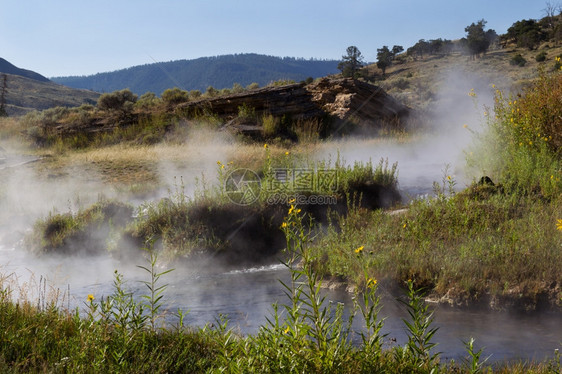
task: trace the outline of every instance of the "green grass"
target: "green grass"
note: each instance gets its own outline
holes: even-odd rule
[[[77,212],[60,213],[53,211],[47,217],[37,220],[32,230],[25,238],[25,245],[27,249],[37,254],[62,253],[69,254],[99,253],[106,250],[116,235],[129,223],[133,210],[131,206],[120,202],[100,199],[100,201],[85,209],[81,209]],[[105,238],[106,242],[100,239]]]
[[[315,249],[318,254],[320,271],[324,274],[343,278],[354,284],[361,283],[359,268],[365,266],[375,275],[386,278],[394,284],[412,278],[418,285],[427,287],[439,298],[446,295],[450,302],[471,305],[475,302],[494,303],[499,309],[512,305],[521,309],[533,309],[537,307],[560,307],[562,303],[562,290],[550,286],[562,282],[557,266],[562,260],[562,233],[556,231],[556,220],[562,215],[559,199],[551,204],[531,199],[518,199],[496,194],[484,199],[476,197],[480,193],[486,194],[485,188],[475,186],[470,190],[449,198],[430,201],[417,201],[411,204],[407,212],[400,215],[394,215],[357,209],[332,228],[327,236],[320,239]],[[363,245],[365,250],[359,255],[355,254],[354,250]]]
[[[496,99],[495,118],[488,118],[488,130],[483,136],[470,161],[479,172],[492,177],[496,186],[475,184],[456,195],[452,188],[455,182],[450,176],[444,176],[442,185],[436,185],[437,198],[413,201],[405,212],[394,215],[357,209],[333,224],[327,236],[320,239],[316,247],[319,271],[328,276],[337,276],[355,284],[361,283],[360,268],[365,266],[374,274],[396,283],[410,279],[432,291],[435,297],[454,303],[471,304],[479,301],[498,308],[512,306],[524,310],[540,308],[559,308],[562,304],[561,277],[556,265],[562,262],[562,234],[558,223],[562,216],[562,160],[559,146],[562,132],[559,99],[562,73],[544,74],[522,96],[506,99],[499,90]],[[357,247],[365,247],[360,256],[353,253]]]
[[[69,311],[58,305],[58,300],[40,301],[34,306],[29,302],[12,302],[10,288],[3,283],[0,288],[0,324],[2,331],[0,342],[0,369],[4,372],[112,372],[119,373],[212,372],[243,373],[250,372],[273,373],[312,372],[321,373],[371,373],[375,372],[414,373],[441,372],[445,373],[516,372],[550,373],[562,369],[559,354],[544,363],[517,362],[495,367],[487,366],[481,358],[483,351],[474,352],[472,339],[467,343],[466,359],[461,363],[441,361],[440,354],[429,350],[439,344],[432,338],[437,330],[433,325],[432,311],[422,301],[423,295],[412,280],[407,281],[407,294],[404,303],[410,316],[403,321],[409,340],[404,346],[383,348],[381,330],[385,322],[378,317],[379,309],[378,282],[364,269],[364,285],[356,290],[353,307],[365,320],[364,330],[359,333],[362,342],[355,346],[350,344],[351,322],[343,320],[341,304],[334,311],[320,294],[321,276],[315,269],[315,254],[312,248],[313,234],[304,224],[306,217],[299,207],[291,206],[281,226],[286,238],[288,259],[285,264],[291,273],[291,281],[285,285],[287,300],[273,306],[273,314],[256,335],[238,336],[228,325],[228,321],[218,315],[216,324],[195,328],[183,324],[185,313],[180,310],[176,312],[177,323],[170,325],[161,320],[166,286],[161,280],[169,271],[156,272],[157,254],[149,246],[146,270],[149,280],[144,282],[149,292],[139,298],[135,298],[120,274],[116,270],[112,295],[98,299],[89,294],[81,310]],[[363,249],[354,252],[362,256]]]

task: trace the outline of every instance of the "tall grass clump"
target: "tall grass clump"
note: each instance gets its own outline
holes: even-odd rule
[[[127,204],[112,200],[100,199],[98,202],[87,208],[81,208],[76,212],[60,213],[56,211],[49,212],[48,216],[36,221],[32,230],[23,240],[26,247],[37,254],[61,253],[72,254],[96,253],[105,250],[111,246],[111,242],[118,233],[122,229],[129,223],[133,208]]]
[[[542,72],[537,80],[521,95],[505,97],[501,91],[496,90],[495,109],[495,117],[488,120],[489,133],[485,135],[484,147],[490,151],[484,160],[481,165],[483,170],[493,175],[511,192],[526,195],[538,195],[548,198],[558,197],[562,191],[562,106],[560,100],[562,96],[562,73],[549,74]]]
[[[0,372],[61,372],[84,373],[98,372],[129,373],[206,372],[210,370],[217,354],[216,343],[202,330],[186,328],[180,321],[174,326],[154,323],[163,314],[161,297],[166,285],[159,284],[159,278],[168,271],[158,272],[152,264],[157,261],[153,253],[149,259],[150,265],[143,268],[149,272],[150,280],[145,282],[150,292],[138,299],[120,274],[116,270],[113,286],[113,293],[107,296],[88,295],[81,310],[66,310],[57,306],[56,299],[42,306],[36,306],[30,302],[12,302],[9,289],[0,283],[0,325],[2,332],[0,343]],[[179,311],[178,316],[184,315]]]

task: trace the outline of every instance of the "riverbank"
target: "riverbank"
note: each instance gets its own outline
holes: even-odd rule
[[[407,337],[406,342],[393,343],[379,329],[388,323],[378,309],[387,307],[387,299],[380,300],[381,284],[377,279],[369,278],[348,308],[355,309],[357,323],[348,331],[347,318],[341,319],[329,304],[316,304],[307,295],[312,289],[304,288],[305,293],[288,292],[289,297],[279,298],[272,308],[274,315],[269,317],[255,334],[239,335],[237,326],[223,316],[201,328],[186,324],[190,319],[190,311],[174,310],[166,311],[163,306],[177,290],[167,287],[168,280],[175,272],[164,274],[154,257],[143,264],[147,270],[142,278],[159,293],[151,296],[150,289],[143,287],[133,294],[130,283],[116,272],[112,292],[106,295],[93,293],[81,299],[79,310],[67,310],[65,297],[55,298],[40,285],[38,300],[33,302],[20,301],[16,304],[11,300],[15,291],[3,277],[0,298],[0,324],[4,332],[0,344],[0,368],[6,372],[64,371],[81,372],[99,371],[108,372],[247,372],[251,371],[268,372],[315,371],[337,373],[355,373],[379,371],[413,373],[424,373],[432,369],[447,373],[470,373],[476,369],[504,373],[547,373],[561,370],[560,356],[556,355],[542,362],[522,361],[498,362],[497,356],[488,362],[486,358],[495,351],[480,349],[482,341],[465,341],[465,350],[455,362],[445,355],[430,353],[429,349],[442,342],[439,333],[433,337],[429,334],[436,326],[432,309],[426,309],[421,302],[423,295],[413,290],[411,281],[406,288],[410,290],[400,298],[406,303],[399,307],[414,313],[405,321],[421,323],[419,330],[402,325]],[[292,277],[299,276],[301,285],[286,281],[287,287],[304,287],[315,276],[308,257],[303,257],[304,266],[295,267],[288,262]],[[295,209],[284,222],[296,230],[286,234],[299,236],[302,213]],[[316,344],[317,334],[336,339],[327,341],[324,349]],[[298,254],[308,246],[306,238],[302,247],[296,242],[288,251]],[[312,313],[305,301],[318,306],[318,313]],[[448,334],[444,325],[439,331]],[[314,331],[315,322],[320,322]]]
[[[144,247],[172,263],[181,257],[183,262],[203,248],[215,254],[235,244],[237,232],[243,238],[276,236],[251,251],[286,249],[286,264],[303,264],[290,270],[294,278],[287,289],[291,299],[283,306],[285,320],[272,319],[258,335],[236,336],[224,321],[202,330],[173,325],[162,331],[154,328],[159,305],[158,270],[150,265],[149,296],[138,301],[115,280],[115,295],[86,302],[87,318],[53,305],[11,302],[9,289],[3,286],[2,325],[10,329],[3,341],[0,365],[11,371],[60,370],[87,371],[91,366],[102,371],[148,371],[159,369],[173,371],[270,371],[367,372],[371,371],[426,372],[433,368],[452,372],[477,370],[484,357],[467,342],[467,365],[443,363],[430,349],[434,347],[431,311],[423,301],[428,291],[430,299],[467,307],[483,303],[489,308],[523,311],[560,311],[562,278],[558,266],[562,261],[562,106],[562,74],[556,73],[543,76],[518,97],[506,97],[497,91],[494,114],[484,113],[485,131],[475,134],[479,143],[466,153],[475,180],[462,190],[454,172],[445,166],[431,193],[399,205],[390,193],[387,206],[373,203],[381,200],[380,185],[396,188],[398,167],[383,160],[378,164],[358,157],[344,163],[339,155],[313,154],[328,143],[241,143],[205,129],[208,148],[201,147],[201,137],[190,144],[136,145],[131,143],[78,150],[55,140],[51,148],[34,151],[48,156],[35,163],[1,170],[0,200],[4,209],[0,214],[0,223],[13,232],[12,212],[22,212],[22,226],[29,244],[41,256],[49,256],[68,240],[79,250],[85,242],[96,245],[95,251],[120,250],[119,237],[125,234],[138,241],[129,251],[122,252],[122,260],[135,259]],[[408,287],[404,306],[411,314],[407,345],[381,350],[377,290],[382,283]],[[316,286],[323,277],[334,277],[357,289],[355,309],[366,321],[360,347],[348,346],[345,324],[336,311],[323,309]],[[542,364],[508,364],[492,368],[503,372],[560,370],[559,355]],[[334,198],[346,209],[329,212],[329,205],[317,215],[318,204],[301,203],[299,197]],[[349,143],[350,155],[382,144],[385,140]],[[283,195],[274,214],[259,214],[271,197]],[[318,171],[335,172],[337,184],[328,178],[299,190],[308,180],[318,180]],[[416,139],[402,134],[393,142],[413,146]],[[197,181],[185,187],[183,178],[172,180],[175,175],[188,176]],[[386,214],[380,207],[402,208],[401,214]],[[242,180],[251,174],[230,174],[239,169],[251,171],[256,178]],[[194,343],[193,355],[181,347]],[[246,228],[247,216],[259,218]],[[124,200],[139,207],[134,214]],[[16,126],[11,118],[8,123],[12,135]],[[108,190],[111,199],[96,196]],[[64,255],[83,255],[71,250]],[[26,232],[35,222],[35,232]],[[244,239],[236,248],[243,250]]]
[[[324,277],[334,277],[352,287],[361,285],[360,267],[365,266],[374,277],[396,284],[412,279],[417,286],[429,289],[432,299],[456,306],[485,305],[493,309],[514,308],[521,311],[558,310],[562,305],[561,277],[555,265],[561,263],[562,234],[557,223],[561,218],[562,169],[560,160],[561,124],[550,119],[560,117],[556,97],[560,91],[561,74],[543,76],[517,100],[505,97],[497,90],[495,116],[484,115],[486,131],[473,134],[479,141],[466,152],[474,175],[488,175],[462,190],[454,170],[444,168],[434,184],[432,197],[413,200],[401,207],[396,192],[400,167],[384,162],[346,160],[338,153],[341,146],[352,156],[378,148],[396,155],[397,143],[401,153],[434,136],[430,133],[375,140],[300,144],[238,143],[233,139],[205,128],[188,132],[194,141],[183,144],[168,143],[149,146],[121,145],[79,150],[66,149],[59,154],[56,147],[45,150],[51,155],[12,174],[3,169],[5,186],[0,187],[8,210],[17,208],[11,197],[35,184],[46,188],[23,195],[30,196],[26,206],[49,204],[37,194],[61,192],[62,206],[67,205],[67,185],[83,186],[68,214],[54,211],[36,221],[34,234],[28,234],[27,247],[38,253],[56,252],[75,253],[67,247],[83,248],[94,246],[93,252],[126,249],[117,256],[126,258],[129,250],[138,251],[152,239],[170,261],[193,254],[222,254],[226,262],[269,261],[284,247],[279,228],[283,215],[281,211],[292,197],[305,197],[307,202],[298,206],[320,225],[314,250],[318,272]],[[116,218],[94,206],[115,199],[117,205],[126,201],[140,207],[135,219]],[[227,180],[238,170],[250,170],[261,183],[258,189],[227,190]],[[377,208],[406,208],[401,215],[385,214]],[[254,205],[238,200],[247,193],[259,195]],[[318,198],[334,200],[337,204],[317,204]],[[245,241],[254,245],[245,260]],[[418,178],[429,169],[421,164]],[[9,119],[8,133],[13,133],[14,123]],[[338,148],[337,155],[327,153],[329,148]],[[311,183],[323,176],[325,184]],[[119,241],[124,232],[131,241]],[[99,199],[95,192],[112,197]],[[87,190],[92,190],[91,197],[83,196]],[[197,182],[184,184],[188,177]],[[139,204],[148,195],[151,201]],[[255,217],[250,224],[245,217]]]

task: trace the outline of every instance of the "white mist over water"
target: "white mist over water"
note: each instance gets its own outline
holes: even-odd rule
[[[86,171],[61,170],[54,176],[45,175],[30,167],[20,166],[1,171],[0,200],[3,204],[0,211],[0,273],[11,278],[5,281],[12,285],[17,297],[28,297],[33,300],[40,292],[40,278],[44,277],[52,291],[64,293],[70,284],[70,306],[82,308],[88,294],[94,294],[97,300],[113,292],[111,285],[116,268],[129,280],[127,286],[136,293],[145,293],[145,286],[138,280],[147,280],[149,276],[135,265],[147,265],[140,256],[119,261],[107,255],[85,257],[71,256],[49,256],[37,257],[14,245],[32,226],[36,219],[47,216],[55,207],[58,212],[73,212],[96,201],[101,193],[107,198],[119,197],[119,193],[105,183],[94,169]],[[449,173],[461,188],[480,175],[468,175],[464,166],[464,151],[473,140],[471,131],[479,132],[482,124],[484,105],[492,106],[492,84],[474,74],[456,70],[446,72],[446,84],[436,98],[436,105],[425,114],[429,127],[428,134],[409,140],[348,139],[321,144],[313,157],[319,160],[334,159],[339,152],[349,165],[356,161],[387,159],[390,164],[398,162],[399,186],[407,194],[415,195],[431,193],[434,181],[441,182],[446,165],[450,165]],[[253,334],[271,313],[271,304],[276,301],[283,303],[286,298],[278,279],[287,279],[287,269],[278,265],[223,271],[214,267],[210,259],[204,266],[185,266],[176,264],[176,270],[162,278],[169,286],[165,294],[167,306],[172,313],[179,307],[188,312],[186,322],[198,326],[214,322],[220,313],[228,315],[232,327],[239,327],[242,332]],[[493,353],[495,359],[536,356],[540,360],[559,346],[560,320],[551,317],[533,318],[516,317],[504,314],[468,312],[438,307],[436,324],[442,328],[435,336],[445,357],[460,357],[465,353],[461,341],[467,341],[472,336],[477,339],[477,343],[486,346],[485,355]],[[186,147],[176,147],[177,157],[162,154],[170,151],[157,147],[151,149],[159,178],[164,186],[152,199],[165,197],[183,182],[187,196],[193,196],[197,188],[194,179],[208,178],[208,183],[215,183],[217,161],[227,162],[239,145],[228,134],[203,131],[187,133]],[[405,342],[404,326],[401,320],[405,316],[392,295],[383,292],[383,316],[388,317],[384,329],[401,344]],[[328,299],[351,305],[350,295],[336,291],[327,291]],[[473,88],[477,96],[476,102],[469,94]],[[527,346],[529,341],[534,342],[532,349]]]
[[[389,164],[397,163],[399,186],[406,199],[420,195],[429,194],[433,191],[433,181],[442,185],[443,178],[450,175],[457,184],[457,188],[463,188],[482,175],[470,175],[466,169],[466,150],[475,140],[475,136],[483,130],[485,116],[493,107],[493,94],[492,83],[475,74],[458,69],[452,69],[443,73],[446,77],[444,85],[436,96],[434,104],[422,113],[413,113],[412,126],[416,126],[419,120],[416,116],[423,117],[423,135],[413,135],[413,139],[359,139],[355,138],[327,143],[321,147],[316,159],[334,158],[339,154],[350,166],[356,161],[366,162],[370,160],[375,163],[382,159],[388,160]],[[473,92],[476,96],[470,96]]]

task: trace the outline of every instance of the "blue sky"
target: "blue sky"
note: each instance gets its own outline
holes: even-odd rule
[[[102,0],[94,1],[60,0],[1,0],[0,27],[0,56],[20,67],[36,71],[48,77],[64,75],[86,75],[160,61],[187,59],[225,54],[253,52],[277,56],[340,59],[349,45],[357,45],[367,61],[376,60],[376,49],[384,45],[401,45],[407,48],[418,40],[440,38],[455,39],[465,36],[464,27],[483,18],[488,21],[487,27],[503,33],[517,20],[542,17],[546,2],[541,0],[370,0],[322,0],[243,0],[229,1],[207,0]]]

